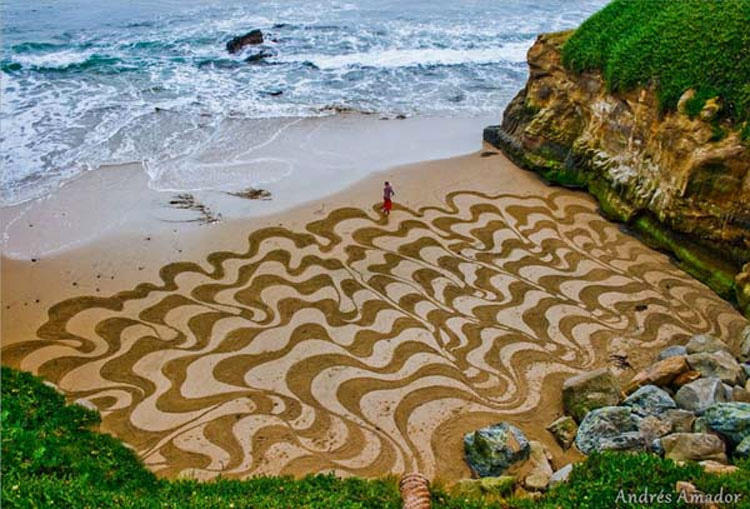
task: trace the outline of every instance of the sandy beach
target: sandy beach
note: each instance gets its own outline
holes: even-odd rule
[[[732,338],[748,323],[727,303],[672,264],[666,255],[653,251],[600,216],[592,199],[583,193],[548,186],[535,175],[518,169],[496,150],[485,147],[469,155],[402,166],[336,185],[334,195],[311,190],[308,201],[285,211],[274,191],[270,201],[236,200],[237,207],[269,206],[268,213],[233,217],[229,206],[219,222],[200,221],[200,213],[168,205],[172,195],[151,189],[137,166],[94,172],[27,210],[6,239],[2,268],[2,363],[39,374],[58,385],[69,399],[87,398],[103,415],[102,429],[126,441],[158,475],[201,478],[332,472],[342,475],[378,476],[415,470],[448,481],[470,475],[463,459],[462,436],[467,432],[505,419],[550,449],[555,468],[571,459],[543,428],[562,413],[559,388],[565,377],[606,364],[623,377],[647,362],[656,350],[702,331]],[[383,179],[395,183],[395,210],[387,219],[378,212]],[[78,229],[65,229],[66,217],[89,213],[93,238]],[[124,202],[86,212],[87,199],[107,204],[113,194],[129,197]]]

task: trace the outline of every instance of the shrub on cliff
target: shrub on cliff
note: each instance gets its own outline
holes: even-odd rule
[[[655,84],[663,109],[674,109],[681,95],[690,88],[695,89],[698,100],[720,95],[724,103],[724,115],[737,121],[750,120],[750,4],[750,0],[691,0],[669,1],[645,0],[614,0],[603,9],[586,20],[563,47],[563,61],[565,66],[573,71],[601,70],[610,89],[614,91],[624,91],[640,85]]]

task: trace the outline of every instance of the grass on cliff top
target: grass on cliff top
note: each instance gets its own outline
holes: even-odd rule
[[[145,468],[135,454],[112,436],[91,431],[91,427],[99,422],[99,414],[74,405],[66,405],[62,396],[28,373],[2,366],[0,424],[2,435],[2,508],[68,507],[73,508],[298,508],[401,508],[401,502],[396,483],[392,478],[369,480],[355,478],[341,479],[328,474],[295,479],[288,477],[260,477],[242,481],[225,479],[202,483],[190,480],[172,481],[158,478]],[[648,491],[672,493],[676,480],[690,480],[707,493],[732,492],[745,494],[741,507],[750,507],[750,461],[745,462],[738,473],[728,476],[708,476],[696,465],[680,466],[654,455],[609,453],[593,456],[575,467],[569,482],[558,486],[538,501],[516,499],[494,502],[489,499],[455,496],[438,486],[433,489],[432,500],[434,509],[548,508],[615,508],[618,489],[636,493],[648,486]]]
[[[610,90],[620,92],[654,83],[663,109],[674,110],[681,95],[688,89],[696,89],[696,99],[691,109],[699,111],[706,99],[717,96],[721,97],[724,104],[723,116],[739,122],[750,120],[750,0],[683,0],[675,1],[643,0],[614,0],[603,9],[592,16],[580,26],[563,47],[563,64],[573,71],[601,70]]]

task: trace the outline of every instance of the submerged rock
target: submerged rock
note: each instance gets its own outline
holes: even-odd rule
[[[678,406],[684,409],[700,414],[709,407],[719,402],[725,402],[728,400],[726,392],[722,383],[718,378],[703,378],[682,386],[677,392],[674,399]]]
[[[606,443],[608,447],[613,447],[620,443],[629,442],[634,437],[628,436],[621,439],[616,438],[625,433],[638,432],[638,419],[629,407],[622,407],[608,406],[591,411],[580,424],[575,443],[580,451],[588,455],[595,451],[602,450],[602,445],[606,440],[611,439]]]
[[[226,48],[229,53],[233,54],[238,52],[248,45],[258,45],[264,42],[263,34],[260,29],[255,29],[245,34],[233,38],[226,44]]]
[[[750,403],[736,402],[731,402],[727,403],[719,403],[707,408],[702,417],[708,429],[719,433],[735,446],[741,443],[746,437],[750,436]]]
[[[631,407],[635,413],[642,417],[660,414],[667,410],[677,408],[676,403],[668,393],[662,389],[653,385],[647,385],[640,388],[623,401],[623,405]]]
[[[727,462],[725,447],[724,443],[720,438],[715,435],[706,433],[675,433],[661,438],[661,442],[664,452],[664,456],[675,461],[683,461],[690,460],[694,461],[711,460],[723,463]]]
[[[499,476],[512,465],[528,458],[530,451],[530,444],[521,430],[505,422],[486,427],[464,436],[464,445],[466,460],[472,470],[478,477]]]
[[[582,420],[588,412],[601,407],[618,405],[621,396],[619,384],[615,376],[605,367],[594,371],[585,373],[569,378],[564,382],[562,395],[563,405],[566,412],[578,421]]]
[[[569,416],[564,416],[559,418],[549,425],[546,429],[552,433],[557,441],[563,449],[567,450],[572,444],[575,439],[578,427],[573,418]]]

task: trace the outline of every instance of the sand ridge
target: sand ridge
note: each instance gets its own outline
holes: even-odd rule
[[[332,471],[344,475],[373,476],[419,470],[431,477],[453,479],[469,474],[462,460],[462,434],[500,420],[509,420],[534,433],[559,413],[559,385],[567,375],[607,364],[620,348],[654,348],[698,332],[734,335],[746,323],[731,307],[686,274],[600,216],[591,201],[568,191],[539,188],[530,193],[486,193],[475,190],[443,192],[444,205],[411,207],[397,203],[389,219],[379,216],[377,203],[368,208],[336,207],[300,228],[266,227],[251,232],[245,252],[215,250],[203,260],[170,262],[159,270],[160,283],[141,283],[107,297],[77,296],[52,305],[36,339],[4,345],[2,362],[34,371],[57,383],[72,398],[87,397],[102,410],[104,429],[132,444],[150,468],[165,476],[187,475],[201,478]]]

